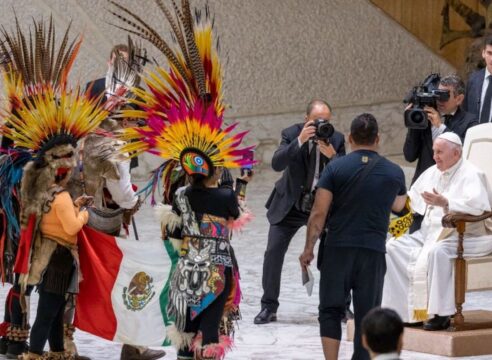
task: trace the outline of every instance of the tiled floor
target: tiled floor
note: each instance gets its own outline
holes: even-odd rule
[[[255,360],[280,359],[284,360],[319,359],[323,358],[319,337],[317,318],[318,292],[318,284],[316,283],[312,297],[308,297],[301,283],[301,275],[298,258],[304,243],[304,229],[293,240],[285,260],[280,301],[281,305],[278,314],[278,322],[261,326],[253,325],[253,318],[259,310],[261,293],[261,279],[263,256],[266,244],[268,226],[263,205],[278,175],[272,171],[262,171],[248,190],[248,201],[256,216],[253,222],[247,226],[243,233],[233,239],[234,245],[241,269],[243,294],[242,311],[243,318],[235,335],[235,350],[226,358],[236,360]],[[79,330],[76,334],[76,341],[81,354],[89,356],[97,360],[119,360],[120,345],[99,339]],[[151,241],[159,238],[159,226],[153,219],[152,211],[149,206],[144,206],[137,216],[138,229],[142,240]],[[481,308],[492,310],[492,292],[468,294],[466,308]],[[402,359],[429,360],[447,359],[445,357],[433,356],[427,354],[403,352]],[[352,342],[342,341],[340,359],[351,359]],[[167,354],[166,359],[175,359],[175,350],[166,347]],[[35,294],[31,302],[33,315],[36,307],[37,298]],[[6,289],[0,289],[0,304],[4,301]],[[491,356],[472,357],[460,359],[492,359]],[[320,276],[316,271],[315,276],[318,281]]]

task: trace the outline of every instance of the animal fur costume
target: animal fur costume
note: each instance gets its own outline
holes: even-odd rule
[[[4,79],[3,86],[8,107],[3,109],[4,123],[0,132],[3,136],[2,144],[10,143],[6,152],[2,155],[0,175],[4,192],[0,206],[4,214],[8,217],[7,231],[7,236],[1,236],[0,247],[5,252],[1,255],[6,261],[2,264],[6,280],[10,280],[8,275],[13,271],[13,260],[17,255],[18,240],[20,235],[20,221],[17,207],[20,207],[20,181],[23,167],[32,157],[36,150],[31,147],[36,141],[26,144],[29,136],[19,137],[22,132],[19,126],[22,121],[18,122],[19,108],[33,100],[33,96],[49,87],[56,91],[66,87],[67,78],[81,44],[80,37],[69,42],[69,27],[65,31],[60,46],[56,45],[61,42],[56,40],[55,26],[51,17],[47,22],[33,20],[33,26],[27,35],[16,18],[16,28],[12,32],[4,28],[0,29],[0,61]],[[5,327],[1,326],[2,341],[8,340],[6,352],[8,356],[15,356],[21,353],[26,345],[29,332],[26,317],[22,315],[18,277],[16,276],[7,298],[5,317],[6,333],[2,331]],[[28,126],[31,132],[32,127]]]
[[[9,137],[16,147],[22,147],[31,153],[32,159],[24,168],[24,172],[21,184],[21,214],[20,218],[21,230],[21,238],[14,271],[20,275],[20,282],[22,293],[26,291],[28,285],[38,284],[56,246],[42,238],[39,231],[39,223],[43,215],[49,211],[51,202],[56,194],[50,188],[54,183],[55,177],[60,171],[65,172],[71,171],[76,163],[76,148],[78,140],[97,128],[102,120],[107,116],[107,112],[99,108],[95,100],[90,100],[78,89],[68,90],[64,87],[55,87],[51,84],[43,84],[38,87],[43,90],[32,93],[19,104],[15,110],[9,109],[8,118],[10,127],[5,126],[1,128],[2,135]],[[27,313],[27,303],[21,294],[21,300],[24,309]]]

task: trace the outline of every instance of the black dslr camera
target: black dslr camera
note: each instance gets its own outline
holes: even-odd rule
[[[410,129],[426,129],[429,123],[427,113],[422,109],[427,106],[437,109],[437,101],[447,101],[450,96],[449,90],[442,90],[438,89],[440,78],[440,74],[431,74],[423,81],[421,85],[414,87],[410,93],[405,98],[403,102],[414,104],[411,108],[405,111],[404,116],[405,126]]]
[[[314,138],[316,140],[320,139],[326,141],[324,142],[328,142],[330,137],[332,136],[335,131],[333,125],[328,122],[328,121],[324,119],[319,118],[315,120],[313,125],[316,129],[316,132]]]

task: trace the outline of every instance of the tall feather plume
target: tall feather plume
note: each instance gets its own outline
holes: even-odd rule
[[[183,33],[182,29],[179,23],[175,21],[175,19],[167,7],[164,5],[163,0],[155,0],[156,3],[165,16],[169,23],[172,29],[172,32],[175,37],[180,48],[186,63],[190,63],[190,59],[188,54],[188,50],[186,46],[186,42]]]
[[[180,7],[175,0],[171,0],[173,15],[166,5],[163,0],[154,0],[171,27],[173,39],[177,42],[171,57],[168,52],[163,52],[167,59],[171,70],[165,74],[160,71],[147,74],[145,81],[153,94],[154,102],[147,96],[145,100],[157,105],[152,108],[153,112],[162,115],[171,104],[177,105],[179,99],[184,100],[191,105],[198,98],[207,105],[214,105],[218,114],[223,112],[221,79],[222,73],[219,59],[217,55],[218,42],[213,43],[212,25],[214,20],[209,17],[208,5],[205,6],[205,16],[199,16],[200,12],[196,12],[195,26],[190,6],[190,2],[186,0],[181,0]],[[107,0],[124,13],[123,15],[110,11],[114,15],[134,29],[121,28],[135,34],[140,32],[142,38],[150,41],[160,50],[162,43],[155,43],[149,39],[150,35],[138,24],[145,24],[147,29],[151,27],[137,15],[128,9],[116,4],[114,0]],[[150,113],[139,112],[138,117],[147,119]],[[153,34],[158,33],[152,29]],[[172,48],[167,44],[168,49]],[[139,106],[143,105],[140,101]]]
[[[205,77],[203,66],[203,64],[200,58],[196,42],[195,37],[194,29],[189,0],[182,0],[183,20],[183,25],[185,33],[186,41],[188,47],[190,60],[190,68],[194,76],[198,90],[199,96],[203,98],[206,94]]]
[[[132,18],[132,20],[122,15],[109,10],[109,12],[124,22],[132,27],[141,34],[140,36],[144,39],[149,41],[161,51],[189,83],[188,75],[174,52],[171,48],[154,29],[138,16],[125,7],[112,0],[108,0],[109,2]]]
[[[139,106],[138,110],[122,110],[119,116],[145,119],[147,123],[145,127],[124,129],[119,137],[128,143],[121,150],[135,156],[143,152],[149,152],[168,160],[156,171],[150,186],[151,192],[155,192],[156,184],[160,180],[168,192],[174,168],[182,161],[189,167],[193,166],[190,159],[191,149],[200,152],[211,166],[238,167],[255,162],[244,157],[253,147],[239,148],[246,132],[232,133],[237,124],[227,127],[222,126],[224,109],[222,90],[222,70],[218,52],[218,41],[214,41],[213,22],[207,5],[204,13],[195,10],[195,17],[192,16],[189,0],[182,0],[179,7],[176,0],[171,0],[172,10],[168,9],[163,0],[154,0],[172,29],[172,38],[176,43],[172,50],[172,58],[165,52],[169,68],[158,66],[144,74],[143,79],[149,90],[135,89],[136,98],[129,101]],[[132,33],[139,33],[140,37],[149,41],[161,51],[160,45],[151,40],[150,30],[142,29],[151,27],[129,10],[118,7],[125,14],[119,14],[115,11],[110,12],[131,28],[126,30]],[[184,68],[184,72],[176,65],[176,61]]]
[[[10,70],[16,72],[21,76],[25,89],[26,95],[47,84],[53,84],[54,88],[65,87],[68,74],[75,58],[81,45],[82,37],[75,38],[68,47],[70,26],[68,26],[64,34],[60,47],[56,51],[56,29],[51,15],[49,21],[47,22],[33,20],[33,27],[29,29],[27,38],[21,27],[16,16],[15,19],[15,31],[7,31],[3,26],[0,31],[2,47],[2,52],[8,53],[9,58],[12,65]]]

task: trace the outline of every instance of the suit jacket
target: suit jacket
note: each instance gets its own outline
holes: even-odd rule
[[[306,180],[308,174],[307,170],[309,146],[307,141],[300,148],[297,139],[302,130],[304,123],[298,123],[283,130],[281,142],[272,159],[272,168],[277,172],[283,171],[282,177],[275,183],[275,186],[266,204],[267,212],[267,218],[271,224],[276,224],[282,221],[299,199],[304,190]],[[345,143],[344,136],[339,132],[336,131],[329,140],[336,152],[336,156],[345,155]],[[320,153],[320,160],[322,168],[330,160]]]
[[[412,180],[412,184],[426,169],[435,164],[432,147],[433,143],[432,138],[432,131],[430,125],[426,130],[408,129],[403,151],[406,160],[411,163],[418,159],[415,173]],[[445,124],[447,128],[445,131],[451,131],[459,135],[463,142],[467,129],[478,124],[478,120],[477,115],[466,112],[459,108],[458,109],[452,118]]]
[[[478,119],[480,115],[481,100],[482,88],[485,76],[485,68],[480,70],[473,72],[470,76],[467,82],[464,102],[463,102],[462,106],[463,110],[476,115]]]

